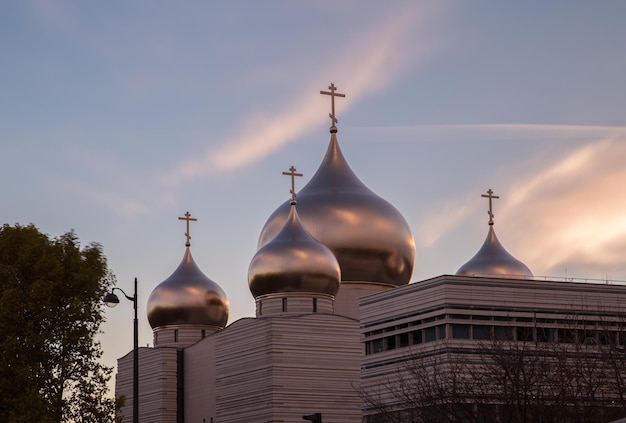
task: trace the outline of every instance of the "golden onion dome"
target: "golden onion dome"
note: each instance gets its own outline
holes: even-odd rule
[[[482,194],[481,196],[489,199],[489,230],[486,238],[480,250],[466,263],[456,272],[456,275],[473,276],[492,276],[508,278],[532,278],[533,274],[529,268],[523,263],[511,255],[502,245],[499,241],[493,228],[494,223],[493,218],[494,217],[492,203],[492,199],[498,199],[499,197],[493,195],[493,191],[489,189],[486,194]]]
[[[249,289],[255,298],[270,294],[290,292],[336,295],[340,285],[340,268],[336,258],[328,248],[316,241],[303,226],[296,211],[295,202],[292,202],[288,216],[281,229],[273,239],[261,247],[254,256],[250,264],[248,274]]]
[[[415,248],[414,240],[408,225],[402,215],[389,203],[377,195],[364,185],[354,173],[343,156],[336,137],[336,128],[332,126],[330,143],[324,159],[312,179],[298,194],[298,212],[303,225],[315,239],[329,248],[337,259],[341,270],[342,281],[365,282],[375,282],[396,285],[403,285],[409,282],[413,271]],[[261,232],[257,248],[262,248],[274,239],[284,225],[290,210],[290,204],[287,200],[269,218]]]
[[[171,325],[197,325],[223,328],[227,324],[229,313],[229,303],[226,295],[220,286],[204,275],[195,262],[190,251],[188,243],[183,258],[177,269],[164,281],[153,290],[148,300],[147,313],[150,325],[154,329]]]
[[[523,263],[511,255],[501,244],[496,236],[493,226],[490,226],[486,240],[475,256],[473,257],[458,270],[456,275],[475,276],[492,276],[510,278],[532,278],[533,274],[529,268]]]

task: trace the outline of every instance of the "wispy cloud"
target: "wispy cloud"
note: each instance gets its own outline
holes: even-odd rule
[[[451,231],[458,226],[460,222],[464,221],[472,208],[469,204],[471,204],[466,198],[464,202],[457,198],[455,201],[449,201],[439,204],[434,207],[438,212],[433,214],[431,217],[422,222],[416,229],[415,237],[421,248],[431,248],[442,236]]]
[[[615,269],[617,265],[626,268],[624,261],[626,254],[626,197],[624,193],[626,182],[626,127],[607,127],[556,125],[453,125],[439,128],[433,132],[451,139],[451,132],[463,127],[465,134],[463,140],[486,139],[500,140],[531,139],[543,139],[560,140],[557,154],[547,155],[543,153],[522,157],[492,172],[501,198],[496,205],[496,229],[506,248],[531,267],[536,274],[561,275],[565,269],[585,264],[586,269],[595,269],[598,273],[587,277],[602,277],[603,269]],[[473,198],[489,187],[477,187],[474,197],[454,197],[437,203],[438,213],[424,219],[416,229],[416,240],[422,247],[430,247],[460,225],[476,225],[466,220],[481,208],[486,210],[486,205]],[[475,242],[478,249],[482,239]]]
[[[558,159],[534,175],[525,175],[508,189],[508,197],[500,214],[510,227],[509,232],[516,244],[517,251],[537,267],[546,271],[558,271],[566,267],[568,262],[593,264],[597,268],[623,264],[626,242],[626,198],[623,194],[626,184],[626,136],[619,139],[612,137],[590,142]]]
[[[387,127],[372,126],[372,127],[353,128],[352,131],[360,131],[372,134],[378,132],[390,135],[385,139],[394,140],[421,140],[434,142],[455,140],[464,142],[481,141],[494,141],[499,142],[517,140],[548,140],[581,141],[610,137],[626,137],[626,127],[620,126],[568,125],[558,124],[529,124],[519,123],[487,124],[454,124],[432,125],[414,125]]]
[[[302,69],[304,88],[299,92],[294,94],[282,110],[260,112],[243,120],[238,131],[230,138],[222,140],[217,147],[206,151],[200,158],[188,160],[175,168],[167,177],[170,182],[201,178],[212,173],[235,169],[266,157],[287,144],[295,141],[304,134],[323,124],[325,117],[325,99],[315,94],[332,80],[339,86],[341,92],[347,93],[347,97],[340,107],[344,110],[364,95],[386,88],[409,68],[431,57],[440,47],[425,33],[416,36],[414,32],[435,15],[439,9],[413,6],[399,13],[391,13],[386,17],[379,17],[380,24],[354,36],[353,40],[333,49],[338,53],[329,54],[327,63],[320,64],[319,69]]]

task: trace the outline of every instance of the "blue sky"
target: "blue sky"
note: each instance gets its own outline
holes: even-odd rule
[[[479,196],[491,187],[501,198],[494,203],[495,228],[503,246],[540,276],[626,280],[626,43],[626,2],[553,1],[549,2],[427,1],[206,2],[124,1],[9,1],[0,4],[0,116],[1,222],[32,224],[54,237],[73,228],[83,243],[100,242],[122,289],[132,289],[132,278],[139,277],[140,345],[152,344],[152,336],[144,311],[151,290],[170,275],[184,255],[185,227],[177,218],[188,211],[199,220],[191,228],[193,256],[204,273],[224,288],[231,302],[231,321],[254,314],[254,302],[247,286],[247,269],[264,221],[289,195],[290,181],[280,173],[293,165],[305,176],[297,183],[302,187],[319,165],[329,141],[329,97],[318,95],[332,80],[347,97],[337,101],[339,141],[350,166],[369,187],[396,206],[408,221],[417,242],[413,281],[454,272],[478,250],[487,232],[487,202]],[[131,304],[123,304],[108,313],[102,341],[107,365],[132,348]]]

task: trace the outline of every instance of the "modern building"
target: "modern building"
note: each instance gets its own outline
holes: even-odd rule
[[[360,302],[360,323],[365,354],[360,372],[364,422],[558,422],[563,421],[608,422],[626,414],[626,286],[599,281],[548,280],[534,277],[529,268],[506,251],[496,237],[491,204],[493,194],[490,189],[484,197],[489,198],[489,228],[486,240],[476,255],[460,268],[455,275],[443,275],[363,298]]]
[[[332,106],[329,148],[315,175],[296,195],[294,178],[299,175],[294,167],[283,173],[291,177],[291,198],[277,208],[260,232],[257,252],[249,265],[248,286],[256,302],[256,316],[227,324],[229,303],[222,289],[200,271],[191,254],[189,230],[190,215],[186,213],[187,241],[183,259],[172,275],[156,287],[148,300],[148,319],[153,329],[154,345],[139,350],[139,417],[141,422],[301,422],[303,415],[321,414],[324,422],[386,421],[384,416],[411,407],[389,388],[401,385],[403,375],[416,358],[456,355],[476,356],[477,341],[514,340],[548,343],[569,340],[571,322],[577,322],[576,336],[586,336],[605,344],[597,325],[607,323],[618,342],[622,342],[621,318],[626,308],[625,288],[613,285],[535,280],[529,268],[506,251],[493,231],[492,192],[488,191],[490,221],[488,236],[480,251],[454,275],[446,275],[410,284],[415,256],[414,240],[406,220],[393,206],[367,188],[350,168],[338,145],[334,101],[340,95],[333,84],[323,93],[331,96]],[[125,396],[122,421],[132,421],[133,360],[131,352],[117,361],[116,396]]]

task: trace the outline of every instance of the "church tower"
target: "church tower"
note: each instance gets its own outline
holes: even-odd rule
[[[358,319],[358,300],[363,296],[391,288],[408,284],[412,275],[415,257],[415,244],[409,226],[398,210],[363,184],[352,170],[342,153],[337,138],[337,119],[335,113],[335,97],[346,97],[338,92],[332,82],[328,90],[319,93],[331,96],[331,114],[330,141],[326,154],[314,176],[298,194],[298,214],[303,225],[313,238],[330,249],[339,263],[341,275],[341,286],[335,300],[335,313]],[[261,232],[258,244],[259,250],[274,239],[284,226],[292,206],[288,200],[277,208],[267,221]]]
[[[533,279],[533,274],[529,268],[523,263],[511,255],[502,245],[499,241],[495,233],[494,227],[494,219],[492,199],[499,199],[499,196],[493,195],[493,191],[489,189],[486,194],[481,194],[482,197],[489,199],[489,208],[488,212],[489,218],[489,230],[486,238],[481,248],[469,261],[459,268],[455,275],[466,276],[477,276],[507,278],[522,279]]]
[[[292,165],[289,172],[282,173],[291,177],[291,196],[289,214],[280,232],[257,251],[250,264],[248,273],[249,287],[256,301],[256,316],[260,317],[274,314],[332,312],[335,298],[340,285],[340,271],[339,264],[330,249],[314,239],[301,223],[296,207],[295,176],[301,176]]]
[[[184,217],[179,217],[179,220],[185,220],[187,228],[186,235],[185,251],[182,261],[174,272],[153,290],[148,300],[147,309],[148,320],[153,330],[154,346],[174,346],[182,347],[198,341],[207,335],[225,327],[228,319],[229,311],[229,303],[226,295],[220,286],[207,277],[195,263],[190,250],[190,221],[198,221],[187,212]]]

